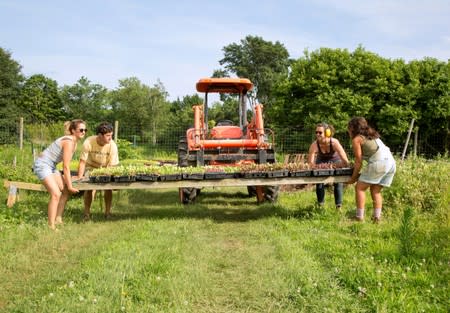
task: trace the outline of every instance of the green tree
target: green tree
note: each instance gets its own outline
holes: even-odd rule
[[[410,62],[408,70],[414,74],[414,78],[420,86],[415,103],[414,109],[418,118],[416,124],[422,141],[427,143],[427,148],[431,148],[434,153],[444,153],[450,151],[450,62],[446,63],[433,58],[426,58],[423,60]]]
[[[171,129],[179,129],[183,135],[185,130],[193,126],[194,119],[192,106],[202,104],[204,100],[197,94],[194,95],[190,95],[184,96],[181,100],[177,99],[170,104],[170,117],[169,125]]]
[[[277,41],[274,43],[267,41],[260,37],[247,35],[239,44],[235,43],[228,45],[223,48],[224,56],[219,62],[220,65],[224,65],[228,73],[233,73],[239,77],[244,77],[249,79],[254,83],[255,89],[255,96],[261,103],[270,104],[272,99],[272,90],[276,83],[287,76],[290,62],[288,52],[284,45]]]
[[[140,138],[149,137],[156,143],[158,136],[163,133],[166,129],[169,107],[167,100],[167,94],[163,86],[160,82],[152,87],[143,84],[135,77],[130,77],[119,81],[119,87],[111,92],[111,105],[113,112],[113,117],[128,128],[135,132],[129,136],[137,134]],[[133,140],[130,136],[128,139]]]
[[[94,125],[104,120],[108,120],[108,108],[108,102],[107,98],[108,90],[104,87],[98,84],[93,84],[85,77],[81,77],[77,82],[77,83],[71,86],[64,86],[60,91],[61,98],[64,105],[64,109],[69,119],[73,119],[77,118],[85,120]]]
[[[48,123],[65,120],[67,118],[63,108],[62,102],[58,92],[58,86],[56,81],[46,77],[41,74],[36,74],[28,78],[25,83],[22,90],[20,105],[29,120],[34,123]]]
[[[209,111],[209,120],[212,121],[218,122],[222,120],[228,120],[232,121],[235,125],[239,125],[239,107],[238,103],[237,96],[233,96],[229,95],[229,96],[223,98],[223,101],[213,103]]]
[[[17,110],[18,100],[20,93],[21,85],[24,79],[23,75],[21,73],[21,68],[20,64],[11,58],[11,53],[0,47],[0,123],[2,130],[0,137],[0,143],[8,143],[12,142],[18,133],[17,128],[18,120],[21,115],[21,111]]]
[[[276,105],[272,106],[269,113],[280,125],[285,127],[291,125],[305,128],[312,128],[314,124],[323,121],[334,125],[338,133],[345,134],[347,121],[353,116],[365,116],[384,135],[388,135],[396,145],[407,130],[411,119],[416,117],[416,113],[413,108],[418,90],[417,81],[405,77],[406,64],[400,60],[390,61],[359,47],[353,52],[343,49],[322,48],[310,53],[306,50],[303,56],[294,62],[289,78],[278,86],[278,96]]]

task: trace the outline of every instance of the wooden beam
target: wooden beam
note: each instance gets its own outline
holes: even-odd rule
[[[314,176],[312,177],[292,177],[270,178],[241,178],[231,179],[209,180],[190,180],[168,181],[144,182],[142,181],[125,183],[123,182],[118,183],[114,182],[108,183],[91,183],[86,179],[73,182],[73,186],[81,191],[84,190],[112,190],[135,189],[153,189],[176,188],[184,188],[193,187],[197,188],[208,187],[226,187],[243,186],[286,185],[316,184],[320,183],[329,184],[341,182],[344,183],[350,179],[350,176]],[[16,202],[17,192],[20,189],[38,191],[46,191],[45,186],[41,184],[4,180],[4,186],[9,189],[7,204],[9,208]]]
[[[32,190],[37,191],[46,191],[46,189],[44,185],[40,184],[24,182],[15,181],[11,181],[5,180],[4,183],[4,187],[9,188],[11,187],[9,186],[14,186],[18,189]]]
[[[90,183],[88,180],[74,181],[73,186],[80,190],[89,190],[132,189],[154,189],[173,188],[202,187],[210,187],[219,186],[223,187],[244,186],[284,185],[295,184],[314,184],[323,183],[328,184],[342,182],[347,182],[351,176],[318,176],[316,177],[292,177],[270,178],[240,178],[230,179],[208,180],[187,180],[146,182],[142,181],[132,182],[122,182],[118,183],[114,182],[106,183]],[[46,191],[46,188],[41,184],[5,180],[4,185],[7,188],[13,185],[20,189],[40,191]]]
[[[73,182],[74,187],[80,190],[99,190],[122,189],[150,189],[173,188],[184,188],[193,187],[197,188],[206,187],[216,187],[251,186],[278,185],[301,184],[316,184],[321,183],[328,184],[342,182],[346,182],[350,180],[350,176],[320,176],[316,177],[293,177],[271,178],[242,178],[232,179],[210,180],[191,180],[169,181],[143,182],[115,183],[115,182],[99,184],[98,183],[80,182]]]

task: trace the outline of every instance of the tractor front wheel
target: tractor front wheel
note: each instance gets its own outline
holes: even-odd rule
[[[190,165],[188,160],[188,156],[189,152],[188,149],[188,145],[186,137],[182,136],[184,137],[181,137],[178,146],[178,166],[181,167],[186,167]],[[199,195],[200,191],[200,189],[192,188],[179,188],[179,192],[180,202],[184,204],[188,204],[194,202],[195,198]]]
[[[268,202],[274,203],[277,201],[280,187],[277,185],[273,186],[263,186],[262,190],[263,194],[263,200],[270,201]],[[257,188],[257,186],[247,186],[247,190],[250,197],[254,197],[255,196],[258,198]],[[258,200],[259,204],[261,201]]]
[[[197,193],[197,189],[195,188],[179,188],[180,203],[187,204],[193,203],[198,194]]]

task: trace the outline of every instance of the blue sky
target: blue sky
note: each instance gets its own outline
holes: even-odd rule
[[[293,58],[301,57],[305,49],[312,51],[321,47],[355,49],[358,45],[385,58],[410,60],[431,57],[447,62],[450,57],[450,0],[298,0],[284,1],[254,0],[240,1],[198,0],[179,1],[133,0],[122,1],[114,0],[41,1],[29,0],[0,0],[0,47],[11,52],[12,58],[22,65],[22,72],[27,76],[40,73],[57,81],[60,86],[74,84],[83,75],[93,82],[111,89],[117,88],[119,79],[135,76],[150,87],[160,80],[169,94],[170,100],[195,93],[195,83],[200,78],[210,76],[214,70],[220,68],[219,61],[223,56],[222,48],[232,43],[238,43],[248,35],[261,37],[267,41],[279,41],[285,46]]]

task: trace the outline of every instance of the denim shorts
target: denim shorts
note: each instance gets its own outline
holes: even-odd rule
[[[38,178],[42,181],[43,180],[47,177],[51,175],[57,173],[61,173],[57,170],[56,165],[50,165],[47,163],[42,161],[42,159],[38,158],[35,162],[33,166],[33,171]]]
[[[374,161],[368,163],[366,168],[362,172],[358,180],[369,184],[373,184],[380,185],[386,187],[390,186],[393,180],[394,175],[396,171],[396,167],[395,160],[389,157],[384,159]]]

